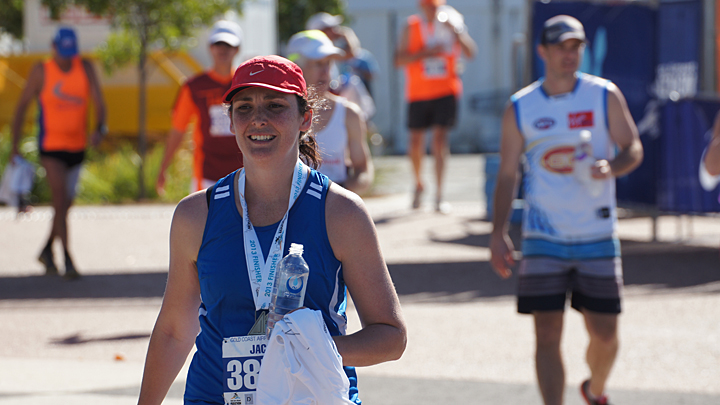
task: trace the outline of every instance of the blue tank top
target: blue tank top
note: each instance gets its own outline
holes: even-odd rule
[[[223,404],[223,375],[222,342],[224,337],[246,336],[254,324],[257,316],[246,265],[241,216],[236,207],[234,196],[237,184],[234,172],[217,182],[213,189],[209,204],[206,224],[197,260],[197,267],[202,300],[199,310],[200,331],[195,342],[197,350],[193,357],[188,373],[184,398],[185,403],[214,404]],[[302,192],[290,210],[284,249],[286,254],[291,243],[299,243],[304,245],[304,257],[310,269],[304,306],[321,312],[331,336],[346,334],[347,319],[345,314],[347,298],[341,263],[335,258],[327,234],[325,218],[325,201],[330,182],[328,177],[312,169]],[[355,367],[344,367],[350,382],[350,400],[359,404]]]

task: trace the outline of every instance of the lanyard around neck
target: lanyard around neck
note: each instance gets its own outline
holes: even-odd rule
[[[284,242],[287,226],[289,211],[299,196],[304,186],[308,176],[308,169],[299,159],[295,166],[292,179],[290,196],[287,211],[277,227],[267,259],[265,260],[256,232],[249,218],[247,203],[244,196],[245,190],[245,169],[241,170],[238,176],[238,190],[243,213],[243,230],[246,264],[255,304],[257,310],[269,308],[270,300],[278,263],[282,259]]]

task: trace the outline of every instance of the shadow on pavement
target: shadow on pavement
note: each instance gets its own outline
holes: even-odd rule
[[[644,287],[653,292],[690,288],[706,293],[720,294],[720,259],[717,248],[685,245],[674,243],[622,241],[625,285]],[[388,266],[397,290],[403,302],[458,302],[514,296],[516,287],[515,276],[508,280],[502,280],[493,271],[487,261],[455,262],[436,263],[395,263]],[[105,298],[159,298],[163,296],[167,274],[163,271],[140,273],[90,274],[70,283],[59,277],[29,276],[0,278],[0,300]],[[460,238],[449,240],[433,240],[437,243],[459,244],[478,247],[487,247],[489,243],[489,234],[469,234]],[[513,226],[510,233],[517,249],[519,245],[519,230]]]
[[[60,277],[33,276],[0,278],[0,300],[45,299],[116,298],[151,298],[163,296],[168,272],[159,272],[137,273],[89,274],[72,281],[66,281]]]
[[[138,333],[136,334],[130,334],[114,336],[100,337],[93,338],[83,337],[79,334],[75,334],[61,339],[55,339],[51,340],[51,344],[64,345],[76,345],[89,343],[102,342],[120,341],[142,339],[148,339],[151,334],[143,333]]]

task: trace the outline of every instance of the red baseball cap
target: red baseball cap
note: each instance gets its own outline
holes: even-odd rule
[[[225,93],[223,98],[224,102],[229,103],[236,93],[248,87],[261,87],[289,94],[296,94],[302,97],[307,95],[306,83],[301,68],[290,60],[276,55],[256,57],[248,60],[240,65],[235,72],[230,89]]]

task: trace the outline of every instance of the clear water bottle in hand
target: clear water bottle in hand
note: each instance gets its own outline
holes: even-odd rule
[[[303,252],[303,245],[292,243],[289,249],[289,253],[280,261],[274,283],[268,316],[267,335],[269,337],[276,322],[282,319],[285,314],[304,305],[304,300],[309,272],[309,268],[302,256]]]
[[[444,51],[450,53],[455,42],[455,35],[451,32],[454,30],[458,35],[464,31],[464,17],[457,10],[450,6],[446,5],[442,5],[437,8],[435,19],[438,23],[433,26],[435,27],[433,36],[435,44],[444,46]]]
[[[603,182],[597,180],[592,177],[592,168],[597,160],[594,158],[591,141],[591,132],[587,130],[581,130],[579,136],[579,142],[576,147],[574,158],[574,164],[573,173],[578,181],[584,186],[591,196],[596,197],[601,194],[603,187]]]

